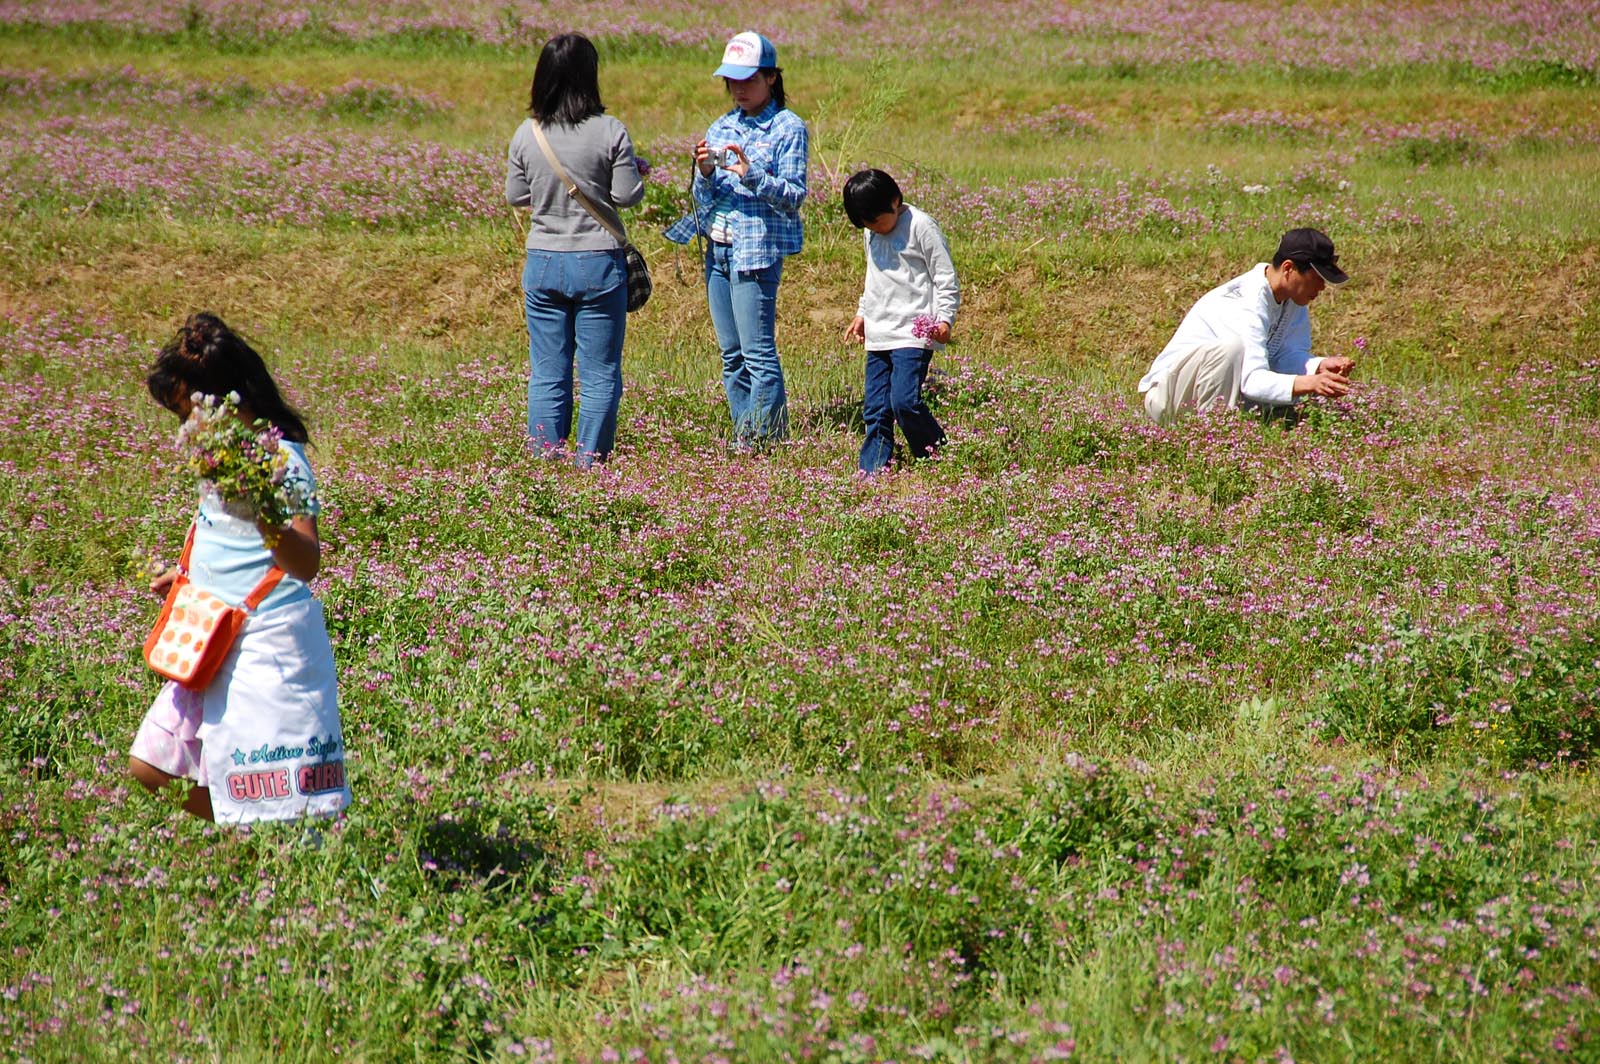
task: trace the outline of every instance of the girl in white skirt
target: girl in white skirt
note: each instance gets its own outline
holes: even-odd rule
[[[216,677],[200,692],[167,681],[138,730],[130,754],[130,773],[145,787],[158,791],[179,780],[193,781],[183,807],[200,818],[234,823],[336,813],[350,803],[333,659],[321,607],[307,586],[321,564],[315,511],[275,530],[225,504],[208,483],[203,485],[194,519],[189,581],[231,603],[240,605],[275,564],[285,575],[248,617]],[[314,499],[315,482],[304,451],[308,435],[301,417],[284,401],[260,355],[213,314],[193,314],[161,352],[146,381],[152,398],[183,420],[190,414],[192,394],[239,395],[239,416],[249,423],[262,419],[281,430],[290,473]],[[178,572],[174,567],[152,581],[151,591],[165,598]]]

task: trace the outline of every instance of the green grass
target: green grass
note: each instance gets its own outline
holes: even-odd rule
[[[1600,115],[1589,74],[1565,68],[1376,70],[1358,75],[1056,67],[1028,48],[1014,77],[995,79],[992,57],[859,65],[795,54],[785,78],[830,167],[880,162],[941,202],[963,284],[963,314],[929,391],[955,443],[946,456],[871,484],[857,481],[860,355],[840,341],[860,288],[860,239],[820,187],[802,255],[786,264],[779,318],[796,441],[759,461],[728,457],[718,369],[694,262],[635,220],[658,290],[629,328],[619,456],[596,476],[533,460],[520,444],[526,367],[515,219],[259,227],[143,201],[25,200],[0,236],[0,531],[0,1038],[26,1059],[694,1060],[1540,1060],[1594,1056],[1597,839],[1596,493],[1597,185],[1590,144],[1491,142],[1527,125],[1592,131]],[[171,418],[143,395],[142,367],[185,313],[212,308],[254,338],[311,424],[327,554],[317,586],[334,640],[356,806],[310,845],[298,825],[208,830],[123,782],[124,750],[155,689],[136,652],[151,615],[140,565],[176,550],[189,488],[170,468]],[[331,89],[358,78],[438,95],[451,109],[404,118],[235,106],[166,110],[135,98],[95,100],[97,112],[248,145],[306,129],[499,153],[521,115],[533,55],[446,39],[226,41],[8,29],[0,32],[0,71],[136,71],[175,80]],[[1296,427],[1225,418],[1158,433],[1139,418],[1133,384],[1196,296],[1263,257],[1306,199],[1364,210],[1410,197],[1428,206],[1423,225],[1327,222],[1355,282],[1312,308],[1318,345],[1341,354],[1365,337],[1355,400],[1313,408]],[[957,205],[955,191],[1059,177],[1194,196],[1227,225],[1031,233],[1035,212],[1000,198],[998,227]],[[605,99],[642,146],[692,136],[724,103],[699,50],[602,41]],[[1276,109],[1322,123],[1293,137],[1207,134],[1208,115]],[[1066,101],[1105,126],[1084,138],[982,132]],[[1482,141],[1367,143],[1362,128],[1441,120],[1471,123]],[[3,99],[0,124],[23,133],[78,104]],[[1335,150],[1353,190],[1290,176]]]

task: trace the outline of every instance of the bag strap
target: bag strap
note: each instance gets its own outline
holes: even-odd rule
[[[243,607],[249,611],[254,611],[277,586],[287,574],[284,570],[274,563],[265,575],[243,602]],[[178,566],[180,573],[186,581],[197,526],[192,523],[187,535],[184,547],[180,555]]]
[[[178,570],[183,576],[187,577],[189,565],[196,529],[196,524],[192,522],[178,561]]]
[[[569,176],[554,153],[539,122],[531,118],[529,121],[542,152],[558,180],[564,185],[567,193],[579,202],[589,214],[621,244],[626,246],[629,242],[626,233],[604,217],[592,200],[585,194]]]
[[[254,611],[260,604],[277,586],[286,574],[284,570],[274,564],[256,587],[244,601],[243,606],[247,611]]]

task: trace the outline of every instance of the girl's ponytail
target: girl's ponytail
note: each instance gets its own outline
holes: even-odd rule
[[[303,419],[283,398],[261,356],[214,314],[202,312],[191,315],[162,349],[147,378],[147,388],[157,403],[179,414],[189,396],[197,392],[215,397],[237,392],[242,406],[248,407],[255,416],[277,427],[288,441],[306,443],[309,437]]]

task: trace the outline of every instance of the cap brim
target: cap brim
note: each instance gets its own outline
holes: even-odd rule
[[[759,71],[759,67],[742,66],[730,64],[723,64],[713,73],[712,77],[723,77],[735,80],[746,80],[753,76]]]
[[[1319,264],[1314,261],[1310,263],[1312,268],[1326,283],[1335,287],[1341,286],[1349,280],[1348,275],[1335,264]]]

